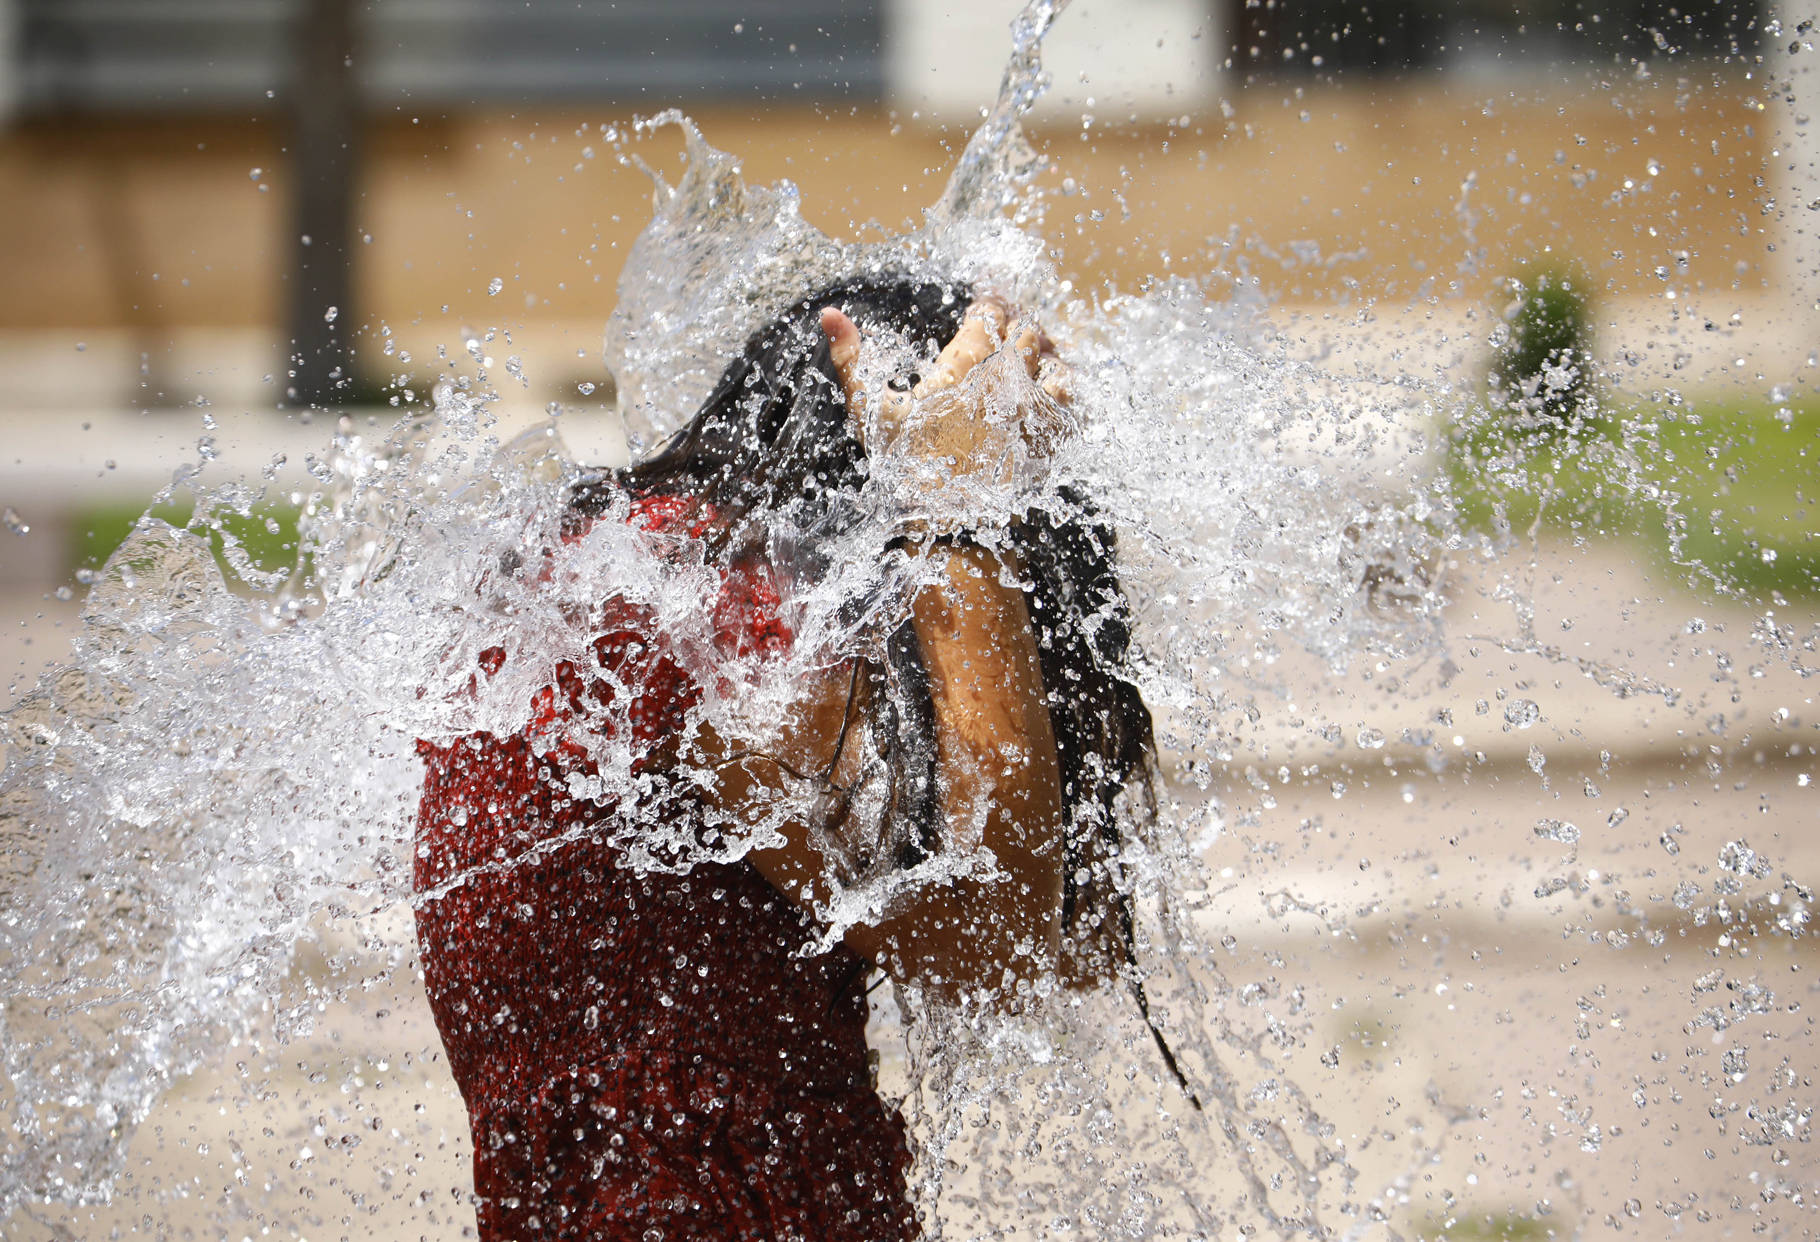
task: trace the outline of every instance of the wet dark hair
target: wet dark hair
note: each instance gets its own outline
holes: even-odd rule
[[[883,273],[832,284],[798,299],[748,340],[695,417],[648,458],[628,469],[585,477],[573,491],[572,512],[597,517],[617,494],[682,493],[709,502],[719,515],[722,539],[730,539],[752,515],[813,531],[837,515],[840,497],[856,492],[864,479],[864,451],[851,432],[844,396],[819,319],[823,307],[839,307],[865,332],[884,328],[938,349],[956,334],[970,297],[966,289]]]
[[[710,556],[740,555],[762,544],[763,527],[784,522],[799,531],[836,531],[866,476],[865,452],[851,431],[845,399],[819,320],[823,307],[838,306],[865,332],[888,329],[933,352],[955,336],[972,295],[968,289],[884,273],[843,281],[801,297],[747,341],[696,416],[649,458],[628,468],[585,474],[573,488],[569,512],[579,523],[602,515],[620,493],[685,495],[712,504],[718,519],[707,539]],[[1080,962],[1104,961],[1125,976],[1171,1074],[1200,1107],[1151,1013],[1137,966],[1131,901],[1120,868],[1121,814],[1151,813],[1155,747],[1151,716],[1129,677],[1130,611],[1115,570],[1115,533],[1080,488],[1057,487],[1053,507],[1033,508],[1010,532],[1026,578],[1025,589],[1056,746],[1065,809],[1063,925],[1071,954]],[[937,849],[941,816],[933,708],[926,665],[913,625],[906,619],[886,641],[873,727],[886,746],[892,779],[891,812],[907,831],[897,864],[912,867]]]
[[[1011,531],[1026,580],[1025,590],[1056,747],[1065,815],[1062,917],[1064,933],[1084,959],[1109,958],[1123,973],[1167,1069],[1197,1111],[1202,1107],[1152,1013],[1137,961],[1134,911],[1120,856],[1125,816],[1154,817],[1155,744],[1152,717],[1130,677],[1131,611],[1115,570],[1116,534],[1084,492],[1065,484],[1056,490],[1065,518],[1034,508]],[[1128,797],[1138,805],[1120,808]]]

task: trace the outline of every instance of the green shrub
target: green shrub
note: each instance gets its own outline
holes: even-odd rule
[[[1517,297],[1507,336],[1499,346],[1487,384],[1490,405],[1513,415],[1520,426],[1546,431],[1570,426],[1595,414],[1597,397],[1588,277],[1571,267],[1533,267],[1509,282]]]

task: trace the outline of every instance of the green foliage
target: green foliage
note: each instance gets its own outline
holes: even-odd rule
[[[1601,392],[1592,360],[1592,312],[1587,275],[1573,265],[1533,265],[1509,283],[1515,297],[1487,379],[1485,404],[1451,430],[1447,444],[1446,483],[1464,525],[1480,529],[1634,539],[1661,564],[1677,568],[1694,587],[1762,599],[1820,597],[1820,549],[1810,518],[1820,460],[1820,401],[1789,403],[1667,400],[1658,405]]]
[[[230,583],[242,578],[234,566],[243,552],[253,569],[266,574],[287,570],[296,562],[299,512],[296,506],[273,503],[256,505],[245,515],[220,508],[196,521],[191,505],[167,504],[150,507],[128,501],[91,507],[74,515],[69,559],[77,569],[97,569],[129,535],[144,514],[180,527],[190,526],[208,538],[215,557]]]
[[[1516,298],[1506,338],[1500,343],[1487,384],[1490,404],[1511,414],[1520,425],[1543,429],[1568,426],[1597,403],[1588,276],[1570,266],[1534,266],[1509,283]]]
[[[1481,1213],[1471,1214],[1462,1213],[1449,1223],[1435,1222],[1418,1232],[1418,1237],[1426,1242],[1530,1242],[1557,1237],[1557,1231],[1543,1220],[1510,1212],[1494,1214]]]
[[[1601,406],[1582,407],[1551,431],[1513,423],[1504,409],[1480,409],[1450,431],[1443,480],[1463,524],[1469,528],[1623,539],[1639,542],[1659,564],[1672,567],[1696,589],[1738,594],[1757,600],[1820,598],[1820,539],[1815,535],[1820,509],[1820,397],[1800,402],[1707,401],[1652,404],[1634,399],[1611,399]]]
[[[1600,533],[1621,529],[1631,516],[1630,497],[1622,487],[1613,485],[1622,472],[1618,465],[1620,433],[1609,417],[1595,408],[1577,414],[1566,423],[1541,426],[1514,423],[1506,409],[1480,408],[1450,434],[1448,471],[1453,499],[1465,526],[1491,531],[1507,525],[1515,531],[1527,530],[1545,514],[1551,525]]]
[[[1649,427],[1648,477],[1673,506],[1667,530],[1677,562],[1698,564],[1722,583],[1772,602],[1772,591],[1788,599],[1820,597],[1820,452],[1820,398],[1797,404],[1731,403],[1701,408],[1688,416]]]

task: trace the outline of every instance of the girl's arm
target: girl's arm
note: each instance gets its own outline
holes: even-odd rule
[[[944,849],[987,848],[997,864],[993,876],[925,883],[904,894],[878,923],[854,925],[845,940],[899,979],[949,993],[988,986],[1012,1003],[1017,982],[1056,971],[1060,946],[1064,816],[1055,742],[1027,605],[1017,567],[986,548],[927,543],[925,555],[937,558],[937,580],[913,601],[910,617],[926,668],[933,719]],[[916,400],[922,403],[910,451],[948,459],[957,473],[1005,461],[1004,429],[984,415],[985,388],[974,384],[961,396],[958,381],[999,347],[1008,315],[1000,305],[976,304],[929,376],[898,404],[869,406],[856,378],[861,341],[855,325],[837,310],[824,311],[823,326],[855,420],[870,409],[873,435],[897,435]],[[805,698],[780,755],[799,773],[838,768],[854,699],[851,671],[831,673],[822,685],[805,688]],[[806,907],[814,906],[830,864],[807,825],[789,825],[783,847],[753,853],[753,861],[772,883]],[[719,797],[728,809],[747,803],[786,779],[775,763],[755,756],[720,769]],[[1012,344],[1033,376],[1041,339],[1027,333]]]

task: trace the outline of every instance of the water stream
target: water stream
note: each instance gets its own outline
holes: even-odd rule
[[[1219,281],[1159,278],[1137,295],[1083,297],[1058,278],[1041,234],[1040,166],[1017,122],[1043,89],[1040,44],[1060,5],[1036,2],[1019,19],[1003,88],[918,230],[878,242],[837,242],[805,222],[792,186],[754,184],[683,115],[666,112],[615,134],[627,159],[658,130],[680,125],[688,157],[679,177],[654,176],[653,217],[626,262],[605,351],[635,449],[683,425],[747,335],[799,292],[855,270],[896,268],[1005,293],[1043,324],[1068,358],[1075,422],[1048,462],[1023,461],[989,484],[943,489],[883,461],[828,576],[792,604],[799,645],[787,660],[731,668],[697,710],[716,726],[774,718],[819,648],[859,625],[849,601],[885,597],[873,548],[902,515],[937,510],[979,532],[1002,530],[1054,478],[1072,481],[1117,525],[1143,693],[1156,714],[1166,782],[1157,830],[1128,847],[1149,995],[1207,1109],[1189,1109],[1124,994],[1067,994],[1017,1020],[881,994],[877,1031],[886,1091],[903,1099],[918,1151],[917,1182],[931,1237],[1539,1237],[1661,1227],[1664,1209],[1579,1171],[1628,1130],[1650,1151],[1708,1148],[1667,1219],[1810,1228],[1813,1037],[1807,1015],[1809,874],[1785,858],[1812,821],[1812,627],[1798,608],[1721,602],[1731,633],[1691,627],[1695,609],[1595,582],[1601,553],[1582,544],[1554,560],[1523,532],[1477,533],[1433,449],[1488,416],[1475,397],[1390,376],[1346,380],[1289,356],[1262,307]],[[634,534],[564,545],[556,528],[577,470],[558,419],[501,441],[482,344],[455,353],[431,399],[372,437],[347,423],[315,461],[295,569],[265,574],[239,551],[234,526],[281,490],[269,477],[227,477],[204,457],[169,493],[194,505],[185,528],[147,517],[90,584],[71,658],[0,719],[0,1116],[0,1219],[44,1235],[89,1236],[103,1218],[164,1236],[184,1220],[219,1236],[349,1236],[379,1198],[430,1237],[457,1235],[464,1190],[417,1172],[426,1151],[463,1147],[418,987],[408,908],[420,738],[517,729],[557,660],[587,658],[574,618],[608,582],[679,646],[704,643],[705,572],[664,558]],[[1487,1046],[1537,1052],[1538,1064],[1480,1065],[1453,1048],[1454,1079],[1416,1069],[1423,1024],[1445,1033],[1455,1004],[1474,1010]],[[1687,718],[1688,742],[1668,768],[1612,768],[1606,723]],[[663,839],[655,827],[627,844],[641,866],[740,855],[751,839]],[[604,797],[636,782],[629,745],[588,737]],[[1661,1095],[1697,1099],[1710,1133],[1648,1128]],[[1604,590],[1613,631],[1581,644],[1559,625]],[[1625,1005],[1607,1000],[1592,955],[1652,980]],[[544,654],[472,687],[479,652],[498,646]],[[365,1027],[396,1028],[398,1053],[379,1059],[342,1046]],[[824,912],[838,928],[876,895],[837,892]],[[188,1177],[147,1172],[148,1151],[201,1162]],[[1483,753],[1484,739],[1537,738],[1514,764]],[[1501,800],[1519,837],[1498,836],[1481,816]],[[1702,726],[1730,710],[1759,740]],[[553,549],[538,577],[517,570],[528,548]],[[1386,869],[1400,873],[1398,910],[1381,901]],[[1561,600],[1562,565],[1592,594]],[[1784,695],[1777,737],[1758,706]],[[1387,388],[1411,418],[1381,419]]]

